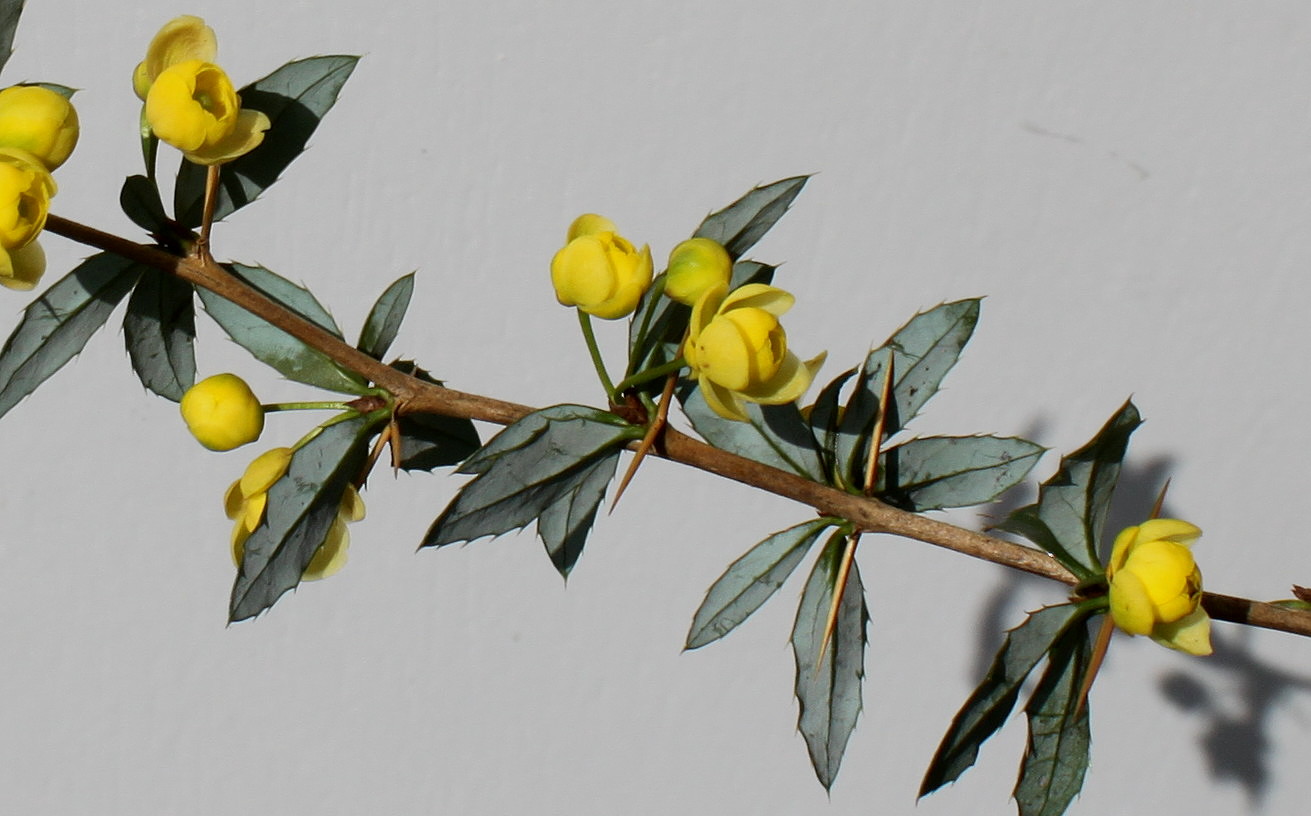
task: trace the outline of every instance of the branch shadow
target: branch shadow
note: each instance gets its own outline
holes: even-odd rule
[[[1213,633],[1214,654],[1206,660],[1192,662],[1190,671],[1176,670],[1162,676],[1158,686],[1166,700],[1182,711],[1195,714],[1206,723],[1198,743],[1213,779],[1242,785],[1252,805],[1259,805],[1270,788],[1271,776],[1269,765],[1273,744],[1268,732],[1279,708],[1286,707],[1295,694],[1311,692],[1311,674],[1291,672],[1265,662],[1255,655],[1251,646],[1253,632],[1244,629],[1228,636]],[[1198,675],[1210,675],[1205,681]]]

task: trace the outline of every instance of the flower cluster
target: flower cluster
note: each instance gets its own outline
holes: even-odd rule
[[[1189,547],[1201,536],[1201,530],[1188,522],[1172,519],[1153,519],[1124,530],[1116,537],[1107,570],[1110,613],[1117,627],[1132,635],[1148,635],[1162,645],[1195,655],[1211,654],[1210,619],[1200,604],[1202,593],[1202,578]]]
[[[788,349],[786,333],[777,319],[793,305],[793,295],[765,284],[749,284],[729,292],[733,260],[724,246],[709,238],[697,237],[682,242],[672,250],[664,280],[664,294],[679,303],[693,307],[683,355],[709,406],[719,415],[730,420],[747,420],[744,403],[783,404],[796,400],[806,391],[823,357],[804,363]],[[613,223],[600,215],[586,214],[572,222],[565,246],[555,254],[551,264],[552,281],[559,303],[605,319],[623,318],[633,313],[653,280],[649,247],[636,251],[633,244],[618,234]]]
[[[245,543],[264,518],[269,490],[289,469],[293,452],[291,448],[279,447],[265,452],[251,462],[241,477],[230,486],[224,497],[225,514],[235,522],[231,536],[231,548],[234,564],[239,566],[244,553]],[[346,564],[349,534],[346,524],[363,519],[366,507],[354,485],[347,485],[340,506],[324,540],[315,553],[302,575],[302,580],[318,580],[334,574]]]
[[[79,123],[75,109],[64,94],[39,85],[19,85],[0,90],[0,285],[26,291],[37,284],[45,270],[45,254],[36,239],[45,224],[51,200],[57,189],[51,172],[66,161],[78,141]]]
[[[181,151],[188,160],[201,165],[215,165],[230,161],[247,153],[259,145],[271,123],[265,113],[241,108],[240,99],[226,73],[215,62],[217,43],[214,32],[198,17],[187,15],[171,20],[158,32],[149,45],[146,58],[137,67],[133,76],[134,91],[144,102],[144,121],[156,137]]]

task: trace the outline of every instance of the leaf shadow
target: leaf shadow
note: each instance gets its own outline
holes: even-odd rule
[[[1253,805],[1260,804],[1271,785],[1270,760],[1274,747],[1269,731],[1280,708],[1287,707],[1294,694],[1311,692],[1311,674],[1291,672],[1264,661],[1255,655],[1251,647],[1253,632],[1245,629],[1231,635],[1213,634],[1214,654],[1203,661],[1191,661],[1189,670],[1174,670],[1160,677],[1159,689],[1167,701],[1182,711],[1195,714],[1206,723],[1197,741],[1213,779],[1220,782],[1234,782],[1243,787]]]

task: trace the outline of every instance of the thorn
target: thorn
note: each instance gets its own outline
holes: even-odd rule
[[[1075,719],[1081,715],[1086,707],[1087,699],[1094,680],[1104,660],[1114,628],[1114,622],[1109,612],[1104,615],[1103,621],[1095,640],[1089,664],[1079,690],[1076,707],[1074,713]]]
[[[635,474],[640,464],[648,453],[667,424],[667,417],[672,399],[673,392],[678,378],[676,373],[669,375],[661,396],[661,401],[657,408],[656,416],[651,421],[647,431],[635,453],[633,458],[620,483],[612,501],[609,512],[612,513]]]
[[[840,606],[843,599],[847,582],[860,534],[854,533],[848,536],[836,578],[833,597],[825,627],[824,633],[816,659],[814,670],[818,673],[834,631]]]
[[[874,492],[878,475],[878,458],[882,446],[885,429],[885,425],[893,378],[894,356],[891,348],[889,348],[888,361],[880,396],[879,412],[871,438],[871,447],[866,469],[863,492],[867,496],[872,496]]]
[[[393,419],[385,429],[381,432],[371,448],[363,468],[360,482],[361,486],[367,479],[373,468],[380,457],[383,447],[391,437],[394,421]]]
[[[1167,478],[1158,495],[1150,515],[1151,519],[1159,518],[1163,505],[1171,480]]]

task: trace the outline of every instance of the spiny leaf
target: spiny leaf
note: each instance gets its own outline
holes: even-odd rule
[[[878,411],[885,370],[891,355],[893,367],[892,404],[884,421],[884,437],[890,437],[903,429],[938,390],[943,380],[957,362],[978,321],[981,300],[975,298],[946,303],[915,316],[899,329],[881,346],[868,354],[840,424],[836,448],[835,463],[849,483],[860,487],[862,467],[868,455],[871,431]]]
[[[339,367],[331,358],[234,303],[203,288],[196,290],[207,312],[228,334],[232,339],[261,361],[293,380],[337,392],[354,394],[365,393],[368,389],[367,382],[358,375]],[[310,292],[263,268],[232,264],[229,268],[231,272],[285,307],[339,337],[341,333],[328,313]]]
[[[1131,434],[1141,423],[1139,413],[1131,401],[1127,401],[1086,445],[1063,458],[1056,474],[1040,486],[1038,502],[1014,511],[998,528],[1024,536],[1054,556],[1081,579],[1102,573],[1097,547],[1101,539],[1112,496]]]
[[[414,287],[414,273],[410,273],[393,282],[382,294],[374,304],[363,327],[358,345],[360,350],[379,360],[385,355],[398,333],[411,299]]]
[[[1041,609],[1029,615],[1025,622],[1008,633],[987,674],[956,715],[928,767],[919,792],[921,797],[955,780],[975,762],[980,745],[1001,728],[1013,708],[1024,680],[1072,624],[1081,617],[1081,611],[1070,603]]]
[[[1028,742],[1014,794],[1021,816],[1061,816],[1081,789],[1090,757],[1090,731],[1087,705],[1079,706],[1079,690],[1088,665],[1091,647],[1086,624],[1071,626],[1050,650],[1049,663],[1026,706],[1028,725]]]
[[[107,253],[100,253],[87,259],[25,308],[23,318],[0,350],[0,417],[6,413],[82,350],[91,335],[103,325],[115,307],[135,284],[142,271],[141,267],[126,259]]]
[[[776,533],[760,542],[730,566],[710,588],[695,614],[686,641],[685,649],[695,649],[722,638],[739,625],[773,595],[790,575],[825,529],[835,523],[834,519],[825,518],[807,522]]]
[[[500,535],[539,519],[538,532],[558,569],[566,575],[575,562],[614,467],[619,447],[642,435],[642,429],[614,415],[585,406],[557,405],[530,414],[502,431],[462,465],[459,472],[477,475],[460,492],[431,526],[421,546],[430,547]]]
[[[741,257],[784,215],[807,181],[809,176],[796,176],[754,188],[741,198],[723,209],[707,216],[693,235],[712,239],[723,245],[734,260]]]
[[[152,234],[165,234],[168,230],[169,220],[159,196],[158,188],[144,175],[134,175],[126,178],[121,188],[119,200],[121,208],[133,223]]]
[[[988,436],[928,437],[914,439],[884,451],[880,459],[880,483],[877,493],[883,500],[913,512],[969,506],[988,502],[1022,481],[1046,449],[1025,439]]]
[[[861,710],[861,683],[863,676],[868,614],[858,567],[853,563],[847,579],[833,634],[821,659],[820,654],[846,534],[839,530],[829,538],[811,574],[803,593],[791,639],[796,663],[796,695],[800,704],[799,729],[806,742],[815,772],[826,789],[830,789],[840,766],[846,745]]]
[[[125,339],[133,368],[144,386],[160,396],[178,402],[195,381],[194,336],[195,332],[193,287],[178,277],[147,269],[129,299],[123,326]]]

